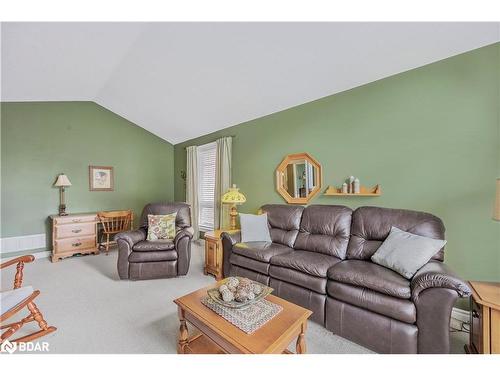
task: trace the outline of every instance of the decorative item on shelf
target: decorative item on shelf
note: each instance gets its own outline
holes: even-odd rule
[[[354,190],[354,194],[359,194],[360,192],[360,182],[358,178],[355,178],[354,182],[353,183]]]
[[[243,308],[260,300],[270,294],[273,290],[273,289],[262,284],[243,277],[229,277],[223,280],[222,280],[218,288],[209,289],[207,292],[208,296],[215,302],[224,306],[232,308]]]
[[[344,193],[342,188],[337,188],[333,186],[328,186],[324,193],[325,196],[351,196],[370,197],[379,196],[382,194],[380,185],[376,185],[372,188],[368,188],[360,184],[359,193]]]
[[[89,191],[114,191],[114,172],[113,167],[105,166],[89,166]]]
[[[496,195],[495,204],[494,208],[493,219],[497,221],[500,221],[500,179],[499,177],[496,181]]]
[[[346,182],[344,182],[342,186],[341,191],[343,194],[347,194],[348,192],[348,186]]]
[[[354,191],[354,178],[355,180],[354,176],[350,176],[348,179],[348,193],[351,193],[351,195]]]
[[[239,187],[238,189],[234,183],[232,187],[222,196],[222,204],[231,204],[230,217],[230,230],[236,230],[236,218],[238,214],[237,212],[236,205],[245,203],[246,199],[245,195],[239,192]]]
[[[65,210],[66,210],[65,197],[65,188],[70,186],[72,185],[70,181],[67,176],[63,173],[58,176],[56,181],[53,186],[58,187],[59,187],[60,191],[60,197],[59,214],[60,216],[64,216],[68,215]]]

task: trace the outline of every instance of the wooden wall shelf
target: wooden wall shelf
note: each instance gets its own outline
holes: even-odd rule
[[[324,195],[329,196],[354,196],[369,197],[380,196],[381,194],[381,188],[378,184],[372,188],[368,188],[362,185],[360,187],[360,193],[354,194],[356,193],[342,193],[342,192],[341,188],[337,188],[331,185],[325,190]]]

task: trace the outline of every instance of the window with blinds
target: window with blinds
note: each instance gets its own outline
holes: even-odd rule
[[[214,229],[214,208],[215,186],[216,160],[216,143],[212,142],[198,147],[198,192],[199,214],[199,228],[203,231],[209,231]]]

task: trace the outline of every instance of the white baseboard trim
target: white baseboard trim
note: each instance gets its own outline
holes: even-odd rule
[[[454,319],[462,323],[469,323],[470,319],[470,316],[469,311],[461,309],[455,307],[452,309],[452,313],[451,315],[452,319]]]
[[[0,253],[4,255],[10,253],[39,249],[46,248],[46,236],[45,232],[40,234],[29,235],[23,236],[10,237],[0,238]]]

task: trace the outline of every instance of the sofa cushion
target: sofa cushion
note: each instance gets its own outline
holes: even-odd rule
[[[238,266],[250,270],[266,275],[269,273],[269,268],[270,264],[268,262],[264,262],[260,261],[233,253],[230,257],[230,264]]]
[[[313,276],[326,278],[328,269],[341,261],[338,258],[324,254],[307,251],[294,250],[293,252],[282,255],[273,256],[271,259],[271,264],[274,265],[296,270]]]
[[[176,224],[176,232],[180,230],[191,226],[190,211],[190,205],[186,203],[177,202],[167,203],[160,202],[156,203],[151,203],[146,205],[143,210],[141,215],[140,224],[140,228],[147,228],[148,224],[148,214],[157,215],[166,215],[176,213],[175,226]]]
[[[266,213],[259,215],[248,214],[240,213],[239,215],[241,231],[241,242],[272,242],[271,239],[268,224],[268,219]]]
[[[241,242],[243,243],[238,243],[233,246],[232,252],[248,258],[254,259],[263,262],[269,262],[272,256],[293,252],[293,249],[287,246],[275,243],[263,242],[255,242],[247,243]]]
[[[371,258],[372,262],[391,269],[400,274],[407,279],[411,279],[419,269],[423,266],[446,244],[446,240],[439,240],[412,234],[401,230],[395,227],[392,227],[390,234]]]
[[[441,240],[444,239],[445,228],[441,220],[437,217],[429,213],[407,210],[376,207],[360,207],[354,211],[352,216],[351,235],[348,246],[347,255],[347,259],[352,259],[369,260],[389,234],[392,226],[400,228],[401,230],[422,236]],[[438,260],[444,260],[444,248],[431,258]]]
[[[176,232],[175,227],[175,223],[176,213],[165,215],[148,215],[148,228],[147,241],[153,241],[165,239],[174,239]]]
[[[393,271],[368,261],[354,260],[347,260],[337,264],[328,271],[328,278],[334,280],[344,283],[369,289],[398,298],[409,299],[411,295],[410,286],[410,281]]]
[[[270,230],[271,239],[275,243],[281,244],[289,247],[293,247],[299,230],[302,214],[304,208],[301,206],[296,206],[277,204],[269,204],[261,207],[260,211],[263,213],[267,213],[268,217],[268,222]]]
[[[173,240],[157,240],[153,241],[141,241],[137,243],[133,246],[133,251],[142,252],[155,251],[159,251],[170,250],[175,249],[175,245]]]
[[[328,295],[338,300],[393,318],[411,324],[416,322],[416,307],[411,301],[397,298],[362,287],[353,286],[335,281],[329,280],[327,284],[327,291]]]
[[[347,249],[350,233],[352,210],[348,207],[336,205],[311,205],[304,209],[298,235],[293,248],[300,250],[306,250],[334,256],[344,260],[346,256]]]
[[[326,290],[327,278],[314,276],[307,274],[303,272],[279,266],[271,265],[269,268],[269,274],[272,278],[276,279],[297,285],[303,288],[306,288],[321,294],[326,294]]]
[[[130,263],[152,262],[169,261],[178,260],[178,253],[174,250],[163,250],[161,251],[146,251],[140,252],[132,251],[129,256],[128,259]]]

